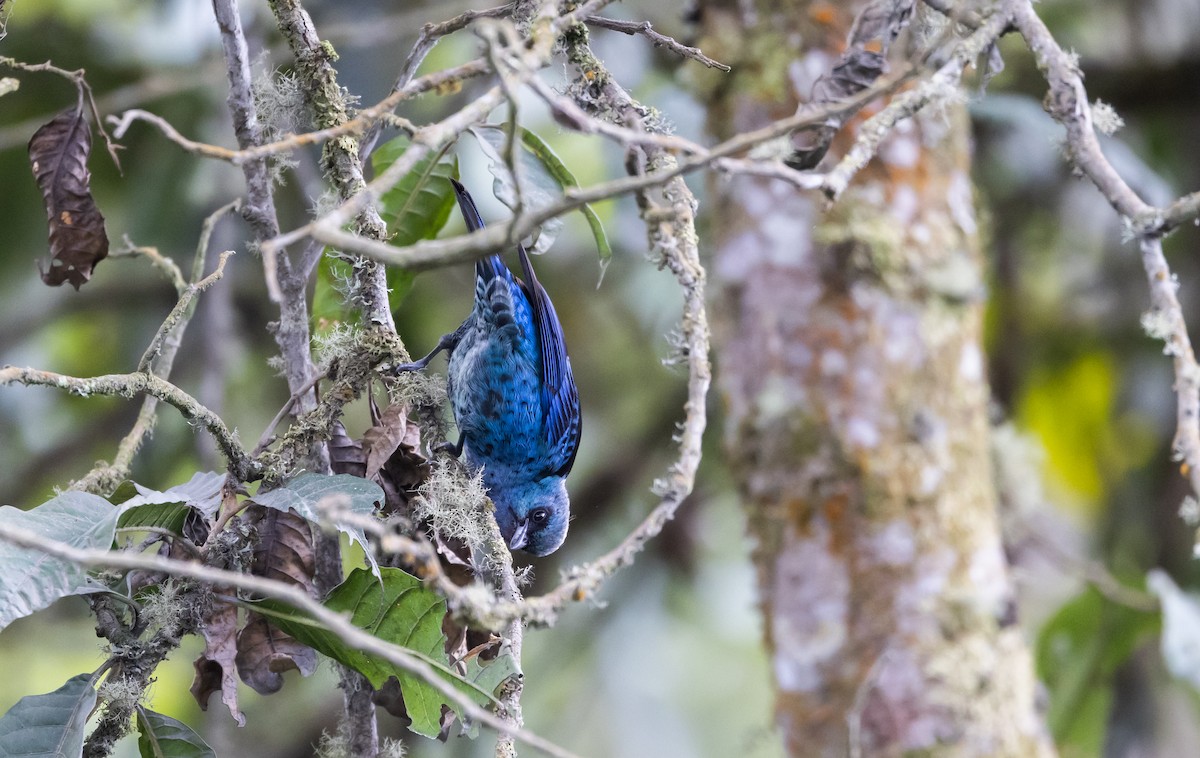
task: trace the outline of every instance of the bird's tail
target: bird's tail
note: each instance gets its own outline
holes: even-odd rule
[[[484,228],[485,224],[473,199],[464,186],[456,180],[450,179],[455,190],[459,206],[469,231],[474,231]],[[482,282],[487,282],[498,276],[503,276],[509,271],[498,255],[493,255],[481,259],[476,262],[476,275]]]

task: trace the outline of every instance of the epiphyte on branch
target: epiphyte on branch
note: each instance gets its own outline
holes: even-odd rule
[[[581,433],[580,406],[561,325],[549,296],[535,276],[526,248],[518,243],[517,251],[524,280],[514,276],[497,254],[476,261],[475,298],[473,310],[457,330],[442,337],[432,352],[415,362],[398,366],[397,370],[423,370],[434,356],[444,350],[449,351],[449,395],[460,436],[453,448],[473,471],[482,468],[483,481],[495,506],[497,523],[509,547],[543,557],[560,548],[568,530],[569,500],[564,481],[575,460]],[[472,198],[461,184],[453,181],[461,211],[471,232],[485,225]]]

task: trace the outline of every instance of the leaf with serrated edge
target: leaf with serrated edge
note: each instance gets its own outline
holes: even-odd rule
[[[19,547],[0,540],[0,631],[14,620],[42,609],[64,596],[104,589],[101,585],[91,582],[84,567],[39,551]],[[82,492],[67,492],[29,511],[23,511],[11,506],[0,506],[0,523],[30,531],[49,539],[82,549],[107,549],[112,546],[119,510],[102,497]]]
[[[373,482],[346,474],[328,475],[305,473],[295,478],[283,486],[254,496],[253,501],[264,506],[283,511],[292,510],[302,517],[316,524],[325,524],[330,520],[320,511],[334,498],[339,499],[338,508],[357,516],[373,516],[377,503],[382,503],[384,498],[381,488]],[[379,576],[379,568],[362,527],[335,520],[334,526],[361,546],[374,574]]]
[[[49,228],[50,265],[47,270],[40,271],[43,282],[53,287],[68,282],[76,289],[88,281],[96,264],[108,255],[109,244],[102,216],[91,193],[89,172],[87,166],[92,144],[91,128],[84,111],[82,93],[77,106],[60,114],[39,128],[30,139],[28,151],[32,169],[37,183],[42,192]]]
[[[160,713],[139,706],[136,713],[139,734],[138,745],[141,758],[216,758],[215,752],[200,736],[184,723]]]
[[[411,654],[427,663],[465,695],[483,706],[493,701],[493,693],[457,675],[449,668],[441,627],[446,611],[444,598],[424,587],[419,580],[398,569],[384,568],[379,582],[364,569],[357,569],[331,593],[325,604],[331,610],[349,615],[351,623],[382,639],[407,648]],[[437,737],[442,706],[446,701],[433,687],[390,663],[353,648],[305,614],[279,601],[267,600],[255,604],[257,611],[272,618],[275,624],[323,654],[364,674],[375,688],[381,687],[391,675],[399,680],[413,731],[428,737]]]
[[[22,697],[0,720],[0,757],[56,758],[62,756],[79,756],[82,752],[87,720],[96,703],[97,697],[90,674],[80,674],[68,680],[63,686],[51,693]]]

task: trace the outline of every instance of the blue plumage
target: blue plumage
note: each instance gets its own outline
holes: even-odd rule
[[[421,369],[441,350],[449,350],[449,396],[460,434],[456,449],[463,454],[470,469],[483,469],[483,481],[495,505],[498,525],[509,546],[541,557],[557,550],[565,538],[569,519],[569,502],[564,481],[574,462],[582,430],[579,401],[559,320],[547,293],[536,278],[525,248],[517,245],[523,281],[513,275],[497,254],[476,262],[475,302],[472,312],[456,331],[442,338],[435,350],[420,360],[398,368],[410,370]],[[485,226],[472,199],[461,184],[453,182],[461,209],[471,232]]]

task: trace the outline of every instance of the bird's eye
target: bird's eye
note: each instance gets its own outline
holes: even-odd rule
[[[548,509],[540,508],[533,511],[530,515],[530,520],[535,524],[539,526],[545,524],[548,520],[550,515]]]

